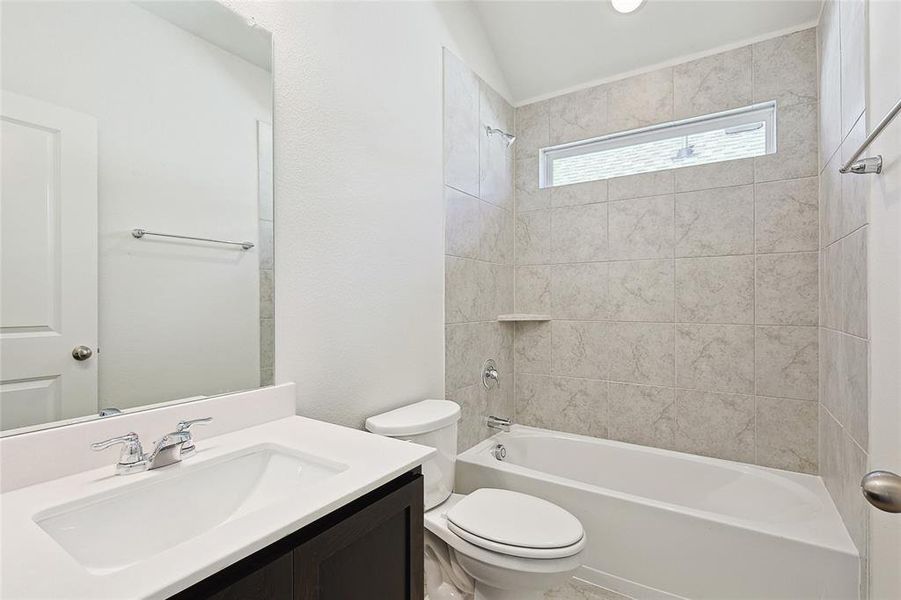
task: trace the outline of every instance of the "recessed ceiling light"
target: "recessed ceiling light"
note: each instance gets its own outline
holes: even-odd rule
[[[614,9],[619,12],[625,14],[635,11],[645,0],[611,0],[611,3]]]

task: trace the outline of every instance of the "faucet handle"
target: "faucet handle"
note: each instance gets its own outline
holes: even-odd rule
[[[116,467],[116,474],[125,474],[146,469],[147,463],[138,434],[134,432],[129,432],[127,434],[91,444],[90,446],[92,450],[97,451],[103,450],[117,444],[124,444]]]
[[[193,425],[205,425],[214,419],[211,417],[180,421],[177,425],[176,432],[187,432],[188,438],[181,446],[181,456],[185,458],[192,456],[197,451],[193,439],[189,430]]]
[[[179,432],[188,431],[192,425],[204,425],[208,423],[214,419],[211,417],[206,417],[190,420],[184,420],[180,421],[177,425],[176,431]]]

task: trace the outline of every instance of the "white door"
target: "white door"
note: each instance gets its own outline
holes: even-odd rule
[[[901,115],[898,115],[875,141],[864,156],[883,155],[884,162],[882,175],[869,175],[871,207],[868,253],[868,286],[871,341],[869,421],[869,470],[888,470],[901,476]],[[868,128],[872,128],[901,97],[901,2],[880,1],[869,1],[869,94],[867,110]],[[869,588],[871,600],[896,600],[901,598],[901,513],[893,514],[870,507],[869,512]]]
[[[0,429],[8,429],[97,412],[97,145],[96,121],[93,117],[3,90],[0,106],[0,305]],[[86,347],[78,361],[72,354],[78,346]]]

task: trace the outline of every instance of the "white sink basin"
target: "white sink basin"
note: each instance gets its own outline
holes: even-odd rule
[[[204,462],[192,463],[193,459],[143,475],[144,480],[117,489],[113,492],[90,497],[49,509],[35,515],[34,521],[91,574],[105,574],[114,572],[155,555],[223,524],[290,498],[345,470],[348,466],[267,443]]]

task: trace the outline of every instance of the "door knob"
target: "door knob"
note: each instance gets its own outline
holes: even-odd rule
[[[92,349],[88,347],[83,345],[79,345],[74,348],[72,352],[73,358],[78,361],[84,361],[90,358],[93,354]]]
[[[869,473],[864,476],[861,482],[862,493],[870,504],[881,510],[892,513],[901,513],[901,476],[891,472],[877,470]]]

